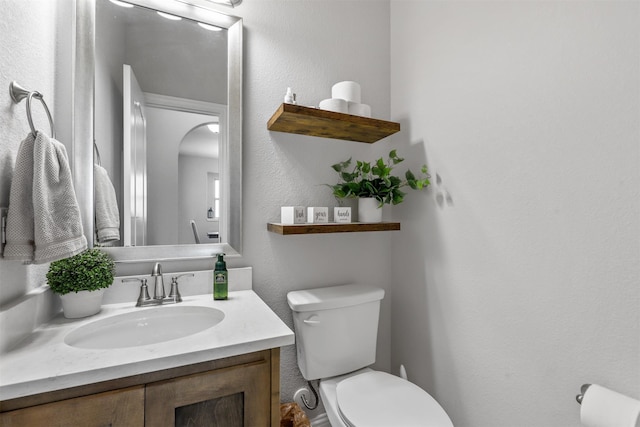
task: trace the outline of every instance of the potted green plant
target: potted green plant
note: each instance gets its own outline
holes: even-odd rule
[[[423,165],[421,169],[421,176],[417,177],[411,170],[407,170],[404,175],[404,179],[392,174],[394,167],[405,159],[398,157],[396,150],[391,150],[386,161],[382,157],[373,163],[369,162],[357,161],[352,168],[352,158],[331,166],[337,172],[341,181],[334,185],[330,185],[334,196],[339,199],[348,198],[358,198],[358,222],[381,222],[382,208],[385,204],[397,205],[403,201],[406,193],[401,190],[404,186],[416,190],[426,189],[430,184],[427,166]]]
[[[63,307],[64,316],[68,318],[76,318],[89,316],[98,313],[101,308],[102,299],[105,289],[112,284],[115,271],[115,264],[109,255],[96,248],[89,249],[71,257],[52,262],[46,275],[48,284],[53,292],[60,295]]]

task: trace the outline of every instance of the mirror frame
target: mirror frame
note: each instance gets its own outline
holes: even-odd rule
[[[178,0],[171,1],[145,0],[125,0],[130,3],[224,28],[228,31],[228,110],[227,164],[223,166],[227,177],[225,189],[229,202],[226,209],[228,236],[227,242],[207,244],[142,246],[138,247],[101,247],[118,262],[135,262],[177,259],[191,259],[208,258],[222,252],[230,256],[239,256],[242,249],[242,102],[243,62],[243,27],[242,18],[228,15]],[[96,0],[76,0],[73,103],[72,132],[72,168],[76,193],[81,212],[84,232],[90,247],[93,247],[94,225],[93,153],[94,127],[95,21]]]

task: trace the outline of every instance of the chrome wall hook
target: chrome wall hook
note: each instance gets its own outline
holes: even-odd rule
[[[24,88],[19,84],[15,81],[12,81],[9,86],[11,99],[16,103],[20,103],[22,100],[28,96],[30,92]]]
[[[31,106],[31,101],[34,97],[42,103],[49,121],[51,132],[51,137],[55,139],[55,129],[52,117],[47,105],[44,100],[43,95],[37,91],[29,91],[27,90],[15,81],[12,81],[9,86],[11,99],[17,104],[26,98],[26,108],[28,120],[34,139],[37,133],[33,122]]]

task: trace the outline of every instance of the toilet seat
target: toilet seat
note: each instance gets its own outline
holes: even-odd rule
[[[352,427],[376,427],[400,426],[407,427],[421,426],[438,427],[453,427],[451,421],[441,406],[426,392],[411,382],[387,373],[376,371],[369,371],[345,379],[337,384],[336,393],[339,414],[346,425]]]

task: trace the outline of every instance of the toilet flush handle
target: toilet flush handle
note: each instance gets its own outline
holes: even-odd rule
[[[304,323],[310,325],[315,325],[320,323],[320,320],[317,320],[318,316],[316,315],[312,315],[310,318],[303,320]]]

